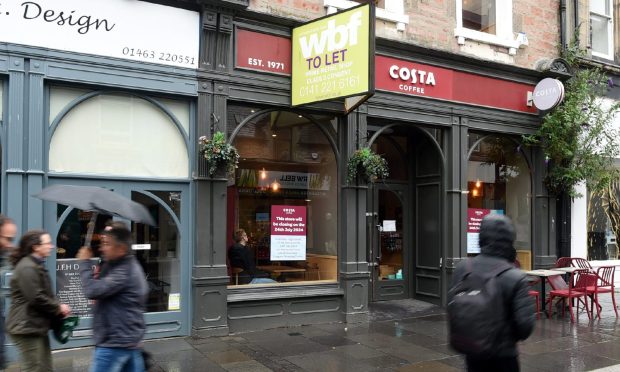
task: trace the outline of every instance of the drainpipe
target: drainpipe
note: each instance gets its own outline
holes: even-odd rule
[[[573,0],[574,7],[574,11],[573,15],[574,19],[574,25],[576,30],[578,29],[579,23],[579,0]],[[576,32],[576,34],[574,38],[575,39],[576,47],[580,47],[579,36],[579,32]]]
[[[566,0],[561,0],[560,3],[560,44],[563,50],[567,47],[566,36],[567,31],[565,30],[567,29],[566,22],[567,17],[566,16]]]

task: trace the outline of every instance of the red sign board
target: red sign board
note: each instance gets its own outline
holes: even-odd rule
[[[236,31],[236,54],[235,67],[255,70],[259,71],[289,75],[291,74],[291,42],[290,38],[260,33],[238,28]]]
[[[531,113],[537,113],[536,108],[527,106],[527,92],[535,90],[533,85],[521,83],[464,72],[378,55],[375,60],[375,67],[376,89],[395,92],[399,93],[460,102],[470,104]]]
[[[271,232],[270,259],[273,261],[285,261],[306,260],[306,206],[280,205],[271,205]]]

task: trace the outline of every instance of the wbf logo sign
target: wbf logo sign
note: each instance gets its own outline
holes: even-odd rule
[[[329,20],[325,30],[311,34],[307,36],[300,37],[299,42],[302,54],[308,63],[308,68],[320,68],[323,62],[329,66],[331,58],[332,63],[337,63],[346,59],[347,46],[354,46],[358,44],[358,31],[362,23],[362,11],[356,11],[350,15],[348,22],[345,24],[336,25],[336,19]],[[333,52],[330,54],[323,54],[326,52]],[[309,58],[314,55],[314,58]]]
[[[374,69],[370,69],[371,60],[374,56],[374,4],[365,4],[308,23],[294,29],[292,33],[292,88],[291,99],[293,105],[297,105],[334,99],[338,98],[362,95],[374,90],[374,79],[370,79],[370,75],[374,73]]]

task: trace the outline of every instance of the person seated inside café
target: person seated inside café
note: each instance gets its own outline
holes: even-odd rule
[[[269,273],[257,269],[255,260],[250,249],[247,245],[248,241],[247,233],[242,229],[237,229],[233,235],[234,243],[228,251],[229,259],[231,267],[243,269],[238,275],[238,284],[250,284],[271,283],[275,283],[275,280],[271,279]]]

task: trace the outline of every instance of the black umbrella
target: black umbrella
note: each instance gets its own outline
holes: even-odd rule
[[[90,239],[94,226],[94,222],[98,213],[116,216],[138,222],[156,226],[154,219],[143,205],[104,188],[92,186],[58,185],[52,185],[44,189],[39,193],[33,196],[40,199],[54,202],[87,211],[95,212],[92,217],[87,236],[86,246],[90,244]]]

